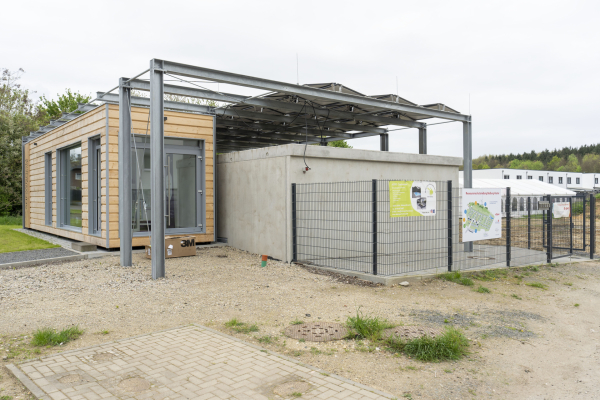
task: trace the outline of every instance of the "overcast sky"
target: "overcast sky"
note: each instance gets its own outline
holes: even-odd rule
[[[596,119],[600,109],[600,1],[586,1],[301,1],[78,1],[21,1],[3,2],[0,29],[0,67],[25,70],[22,85],[52,98],[69,88],[86,93],[107,90],[117,85],[119,76],[132,76],[148,68],[150,58],[158,58],[288,82],[296,82],[296,57],[299,53],[299,83],[337,82],[368,95],[395,93],[398,78],[398,95],[418,104],[441,103],[473,116],[473,156],[575,146],[600,142],[600,134]],[[462,127],[459,122],[429,127],[429,154],[462,156]],[[417,130],[396,131],[390,138],[390,151],[418,152]],[[379,149],[379,137],[350,141],[356,148]]]

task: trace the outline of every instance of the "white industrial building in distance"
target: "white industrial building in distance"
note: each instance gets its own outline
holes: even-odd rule
[[[563,172],[557,171],[535,170],[500,168],[490,169],[473,170],[472,175],[474,180],[480,179],[507,180],[521,180],[542,182],[559,187],[577,192],[600,192],[600,173]],[[462,170],[460,173],[460,180],[463,176]]]

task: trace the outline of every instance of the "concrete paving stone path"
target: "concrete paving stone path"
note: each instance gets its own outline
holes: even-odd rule
[[[391,399],[393,396],[293,360],[200,325],[192,325],[56,354],[36,360],[8,366],[12,373],[37,397],[44,400],[147,399],[275,399],[296,398],[300,392],[302,399]]]

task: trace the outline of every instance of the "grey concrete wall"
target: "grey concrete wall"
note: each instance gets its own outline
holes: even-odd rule
[[[289,145],[219,155],[217,160],[218,166],[217,194],[218,198],[218,236],[227,238],[230,246],[260,254],[266,254],[289,262],[292,258],[291,237],[291,183],[311,183],[369,181],[376,179],[452,181],[458,188],[458,166],[462,164],[462,158],[335,148],[315,146]],[[347,250],[352,256],[368,252],[370,215],[362,211],[354,222],[337,222],[337,230],[345,232],[334,237],[342,240],[353,239],[365,243],[361,248],[349,241]],[[335,220],[338,209],[329,209],[323,204],[325,212],[320,218]],[[350,212],[366,205],[346,204],[342,210]],[[311,169],[304,174],[304,150],[306,150],[306,162]],[[404,232],[410,230],[408,225],[396,225]],[[313,245],[319,246],[319,239],[315,237]],[[409,235],[400,239],[408,241]]]

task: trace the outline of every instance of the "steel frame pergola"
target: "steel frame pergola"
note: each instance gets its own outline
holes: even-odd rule
[[[152,229],[151,233],[152,275],[154,279],[165,277],[165,222],[164,173],[164,109],[215,115],[216,139],[213,151],[226,152],[293,143],[301,143],[326,145],[332,141],[380,135],[380,151],[389,151],[389,126],[419,129],[419,154],[427,154],[427,124],[419,121],[431,118],[463,122],[464,188],[472,188],[472,116],[462,114],[442,104],[418,105],[395,95],[366,96],[336,83],[305,85],[293,84],[156,59],[151,59],[150,68],[131,78],[120,78],[118,86],[106,92],[98,92],[95,101],[119,104],[119,218],[120,260],[122,266],[132,266],[131,187],[130,167],[131,163],[131,106],[149,107],[150,117]],[[257,96],[246,96],[207,89],[188,80],[190,78],[263,90],[269,93]],[[164,101],[165,94],[229,103],[219,107],[175,101]],[[70,113],[24,138],[24,143],[75,118],[81,114]],[[165,84],[165,75],[192,86]],[[149,92],[149,97],[132,97],[132,90]],[[96,108],[90,104],[79,106],[78,113]],[[472,243],[465,243],[465,251],[472,251]],[[139,78],[149,72],[149,81]],[[110,93],[118,88],[119,95]]]

